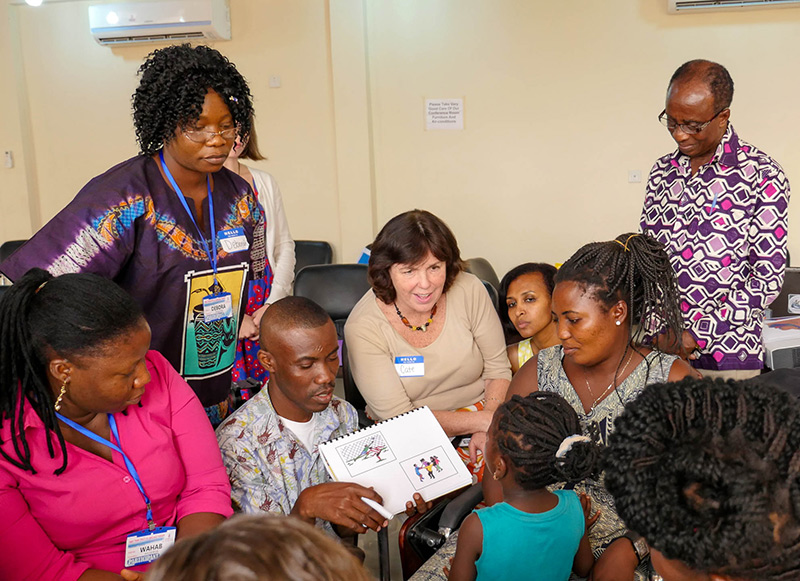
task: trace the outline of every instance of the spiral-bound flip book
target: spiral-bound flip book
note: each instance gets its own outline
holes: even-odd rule
[[[473,483],[471,475],[457,454],[451,442],[428,407],[421,407],[322,444],[319,448],[331,477],[336,481],[357,483],[367,487],[373,487],[383,499],[383,506],[393,515],[404,511],[406,502],[412,499],[414,493],[420,493],[424,500],[428,501]]]

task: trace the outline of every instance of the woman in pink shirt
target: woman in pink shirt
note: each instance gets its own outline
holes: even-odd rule
[[[149,350],[150,330],[136,302],[112,282],[92,274],[70,274],[55,278],[39,268],[30,270],[0,299],[0,548],[0,579],[119,580],[124,568],[140,571],[176,538],[187,537],[212,528],[231,515],[230,488],[213,432],[194,392],[159,353]],[[125,579],[140,578],[137,573],[125,572]]]

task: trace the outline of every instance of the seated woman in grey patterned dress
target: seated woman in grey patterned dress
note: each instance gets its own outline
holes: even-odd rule
[[[557,392],[573,406],[585,430],[596,430],[601,442],[605,443],[626,403],[632,401],[648,384],[679,380],[695,373],[685,360],[642,346],[655,336],[662,346],[674,337],[680,337],[683,326],[674,272],[662,245],[646,235],[624,234],[611,241],[588,244],[576,252],[557,272],[552,307],[561,344],[541,351],[524,365],[514,377],[506,398],[516,394],[523,396],[537,390]],[[590,495],[593,511],[601,510],[600,517],[590,531],[589,538],[597,560],[592,572],[592,581],[627,581],[647,579],[649,563],[640,563],[624,525],[616,514],[612,499],[600,480],[556,485]],[[455,546],[451,536],[444,548],[413,577],[413,581],[443,578],[440,572]],[[484,479],[483,486],[487,505],[502,501],[502,493],[491,479]]]
[[[552,302],[561,344],[545,350],[523,367],[515,378],[508,396],[539,390],[559,393],[573,406],[585,428],[597,430],[601,442],[605,443],[625,405],[637,397],[647,384],[680,380],[694,372],[685,360],[643,346],[645,336],[680,337],[683,326],[674,274],[667,255],[659,243],[648,236],[625,234],[612,241],[587,244],[565,263],[557,274]],[[602,512],[590,533],[590,541],[598,560],[593,571],[593,580],[633,580],[646,569],[646,563],[640,563],[624,525],[614,509],[613,501],[600,480],[561,484],[589,495],[594,508]],[[491,503],[493,494],[490,489],[487,495]]]

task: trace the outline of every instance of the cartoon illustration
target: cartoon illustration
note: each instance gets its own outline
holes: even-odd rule
[[[383,435],[379,430],[369,435],[349,442],[336,448],[341,459],[347,467],[352,477],[378,466],[394,461],[395,457],[385,440]]]
[[[424,460],[424,458],[420,460],[420,461],[426,470],[428,474],[428,478],[431,479],[435,479],[435,475],[433,473],[433,464]]]
[[[421,471],[420,467],[415,463],[413,466],[416,474],[419,478],[420,482],[424,482],[424,478]]]
[[[376,436],[365,443],[362,451],[357,455],[347,461],[348,466],[352,465],[361,460],[367,460],[373,457],[377,458],[377,462],[381,462],[380,454],[388,448],[379,436]],[[380,443],[376,443],[376,440],[380,440]]]
[[[437,472],[442,472],[443,469],[440,465],[440,461],[438,457],[434,455],[430,457],[430,460]]]

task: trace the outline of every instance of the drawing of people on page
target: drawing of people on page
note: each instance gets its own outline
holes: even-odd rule
[[[336,448],[337,452],[347,467],[351,477],[361,474],[381,464],[393,462],[395,457],[385,440],[382,433],[378,431],[365,437],[354,440]]]

